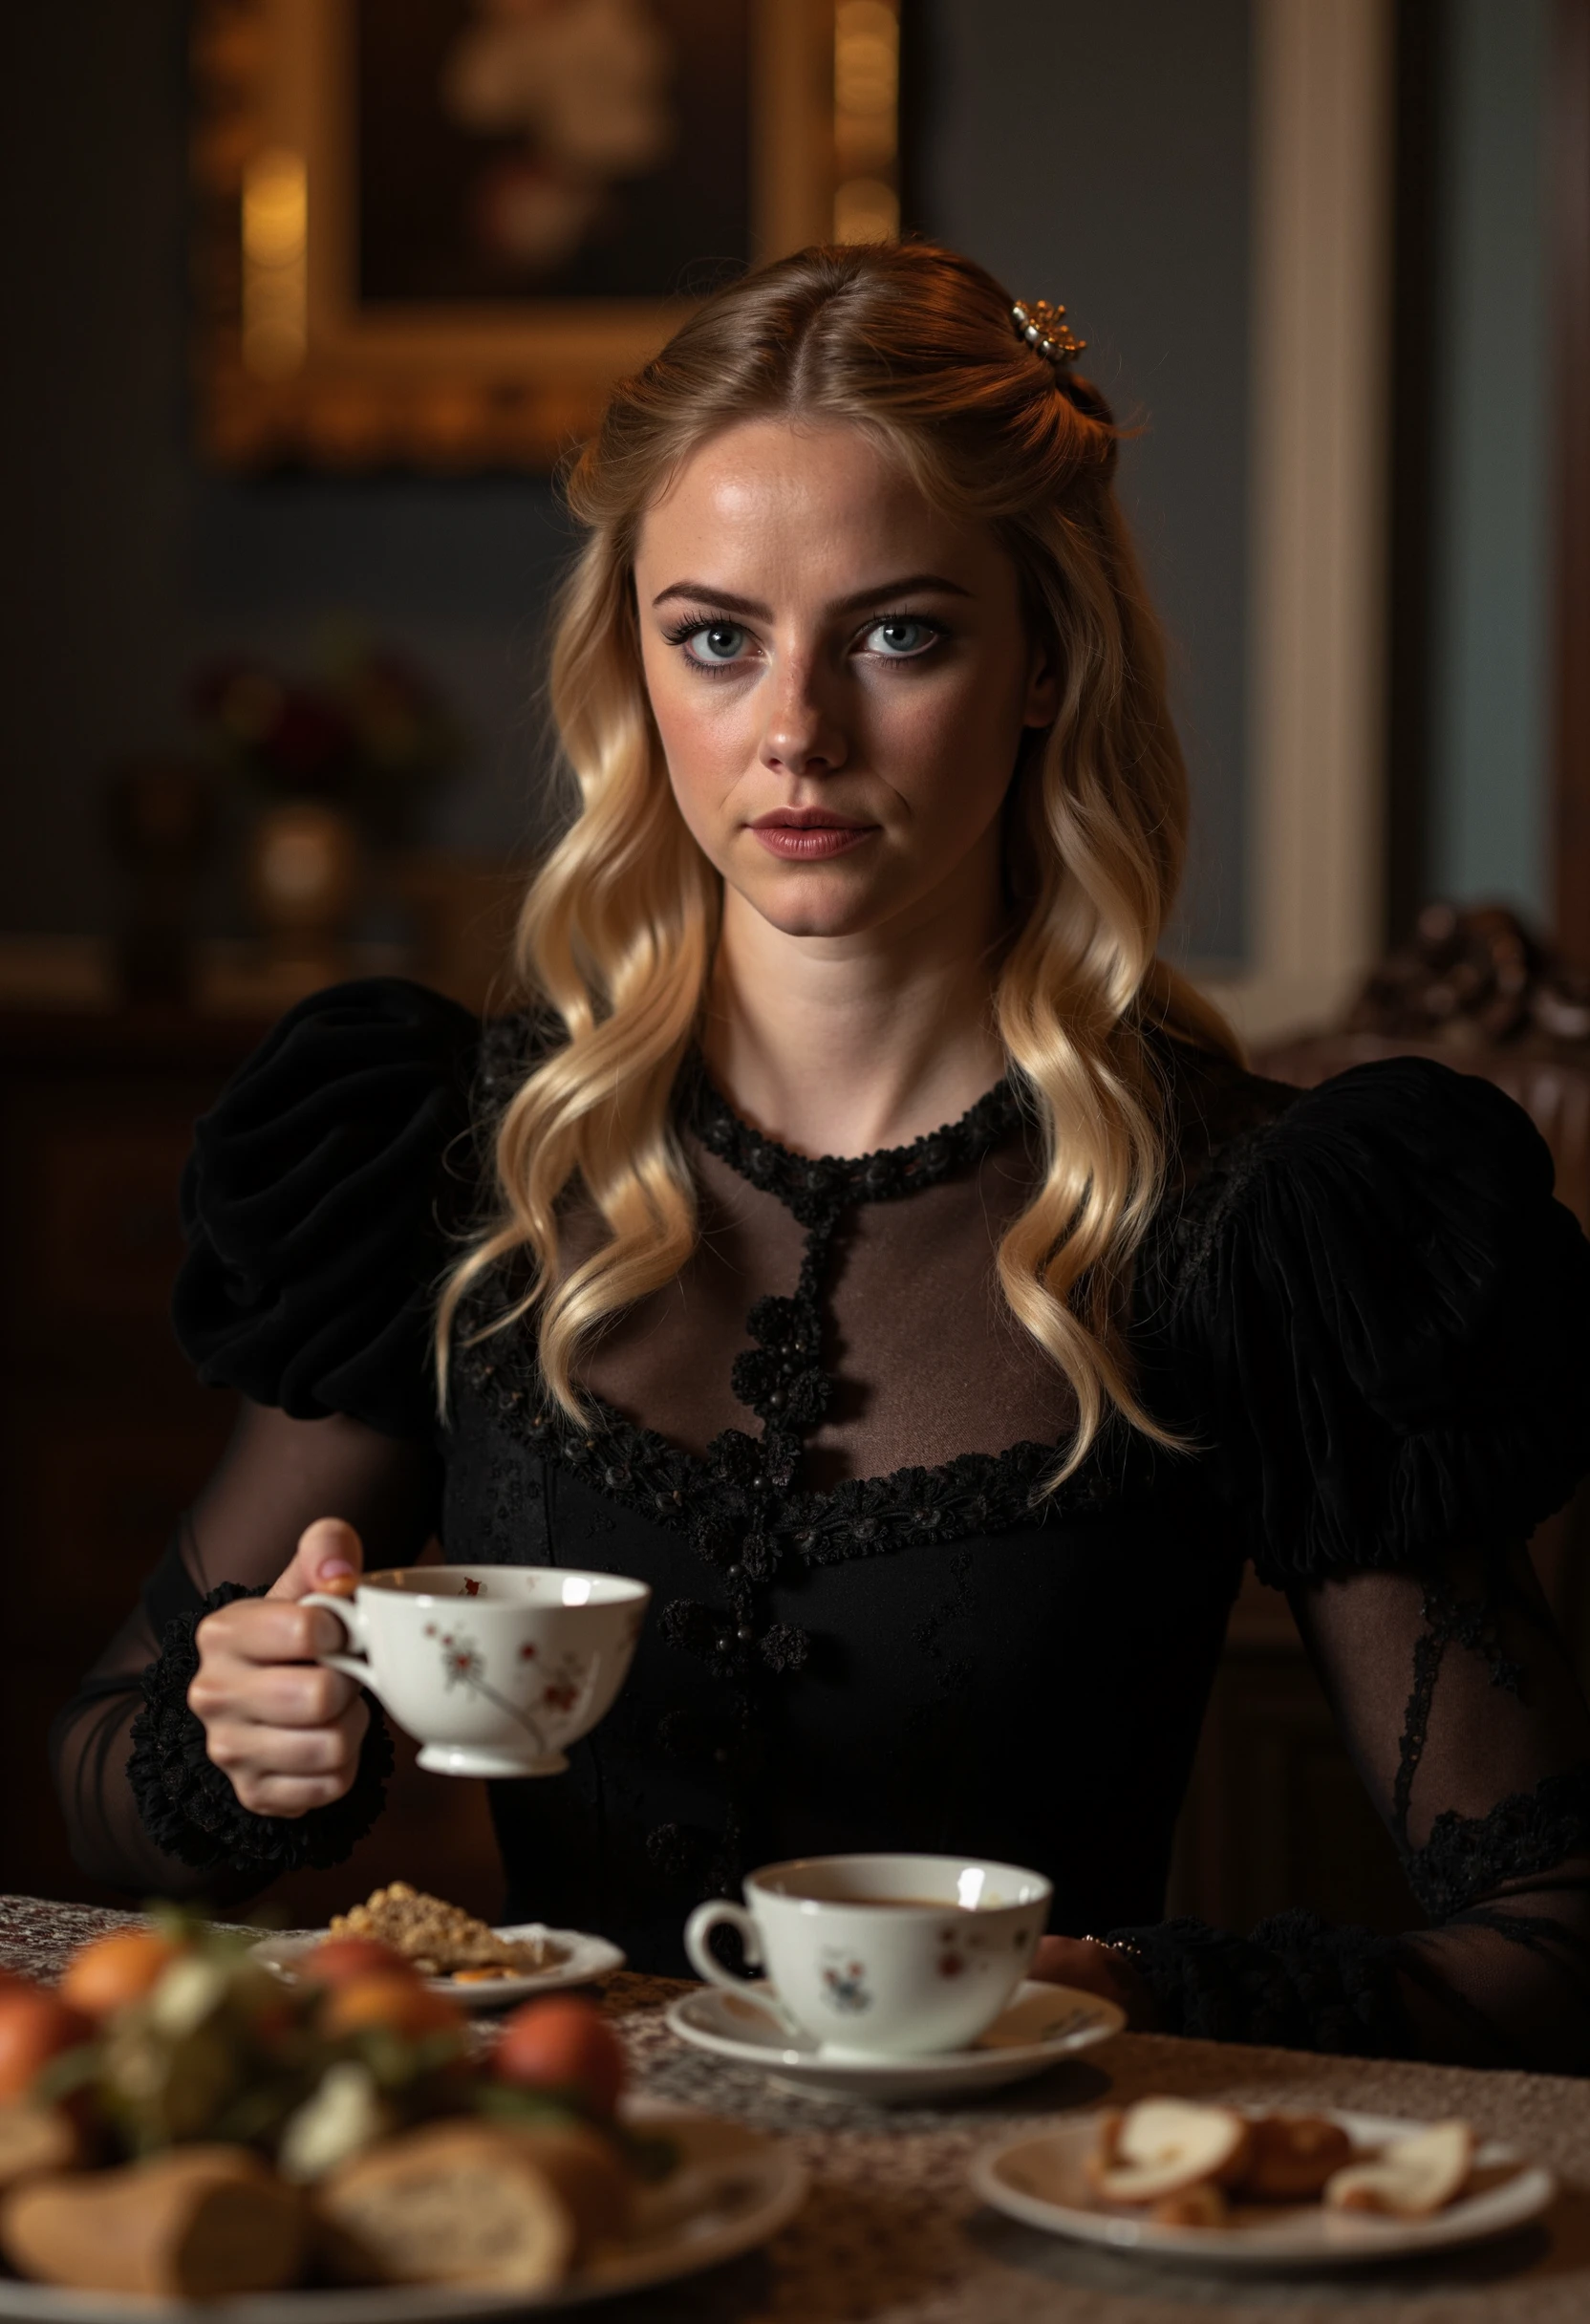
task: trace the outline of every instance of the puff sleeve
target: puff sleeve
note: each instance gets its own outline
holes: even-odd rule
[[[1573,1216],[1554,1199],[1550,1153],[1523,1112],[1491,1085],[1419,1060],[1362,1066],[1292,1100],[1266,1126],[1232,1141],[1190,1200],[1169,1323],[1183,1408],[1214,1467],[1215,1481],[1261,1579],[1284,1587],[1349,1753],[1386,1825],[1426,1926],[1394,1938],[1285,1913],[1242,1937],[1183,1920],[1117,1934],[1134,1951],[1169,2031],[1590,2073],[1590,1718],[1572,1657],[1542,1596],[1525,1545],[1537,1521],[1566,1500],[1590,1460],[1590,1249]]]
[[[449,1228],[466,1215],[472,1197],[467,1103],[481,1026],[462,1007],[410,982],[384,979],[345,984],[311,997],[281,1021],[199,1124],[181,1195],[188,1253],[173,1295],[177,1335],[201,1377],[303,1420],[342,1412],[394,1437],[428,1433],[433,1411],[429,1364],[430,1303]]]
[[[1427,1566],[1455,1547],[1483,1550],[1520,1540],[1566,1499],[1590,1462],[1590,1247],[1572,1214],[1554,1199],[1551,1154],[1523,1110],[1490,1084],[1423,1060],[1396,1060],[1362,1066],[1300,1096],[1219,1171],[1171,1329],[1195,1431],[1213,1450],[1222,1486],[1261,1579],[1279,1585],[1362,1569]]]

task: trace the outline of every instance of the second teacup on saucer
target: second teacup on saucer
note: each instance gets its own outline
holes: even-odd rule
[[[698,2051],[766,2072],[776,2086],[825,2096],[858,2098],[884,2104],[915,2103],[1005,2085],[1031,2077],[1124,2029],[1125,2014],[1115,2004],[1087,1991],[1026,1980],[1004,2010],[971,2045],[961,2050],[920,2056],[854,2060],[823,2055],[806,2036],[795,2036],[772,2012],[757,2000],[755,1985],[739,1993],[709,1986],[682,1996],[668,2009],[665,2021],[678,2038]]]

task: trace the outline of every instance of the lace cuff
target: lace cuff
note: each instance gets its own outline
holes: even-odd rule
[[[1330,1926],[1309,1912],[1288,1911],[1261,1923],[1247,1940],[1191,1918],[1178,1918],[1154,1926],[1110,1930],[1106,1941],[1129,1947],[1158,2007],[1159,2030],[1188,2036],[1358,2055],[1410,2055],[1411,2036],[1404,2013],[1398,1980],[1397,1941],[1361,1928]]]
[[[242,1806],[226,1775],[207,1757],[203,1725],[187,1706],[187,1691],[199,1666],[195,1630],[205,1615],[240,1599],[266,1594],[228,1582],[165,1625],[160,1657],[141,1674],[143,1705],[132,1724],[128,1781],[146,1831],[160,1848],[203,1873],[226,1868],[265,1881],[303,1867],[325,1868],[341,1861],[370,1830],[381,1810],[394,1762],[391,1739],[377,1706],[367,1693],[370,1719],[354,1785],[340,1800],[297,1818],[256,1815]]]

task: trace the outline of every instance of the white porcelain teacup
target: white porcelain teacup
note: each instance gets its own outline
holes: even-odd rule
[[[1042,1875],[1005,1863],[955,1856],[878,1854],[808,1858],[766,1866],[744,1879],[745,1907],[721,1899],[698,1906],[685,1926],[685,1948],[698,1973],[715,1984],[773,2002],[790,2026],[834,2058],[910,2056],[957,2050],[969,2044],[998,2016],[1025,1974],[1045,1924],[1052,1889]],[[747,1964],[766,1969],[768,1986],[732,1975],[714,1956],[707,1942],[713,1929],[726,1923],[741,1931]]]
[[[602,1573],[523,1566],[458,1565],[390,1570],[364,1575],[351,1600],[313,1593],[301,1603],[322,1607],[340,1619],[356,1652],[329,1652],[318,1659],[368,1686],[401,1726],[423,1745],[419,1764],[435,1773],[489,1777],[552,1775],[568,1767],[564,1747],[587,1733],[608,1712],[627,1674],[652,1593],[638,1581]]]

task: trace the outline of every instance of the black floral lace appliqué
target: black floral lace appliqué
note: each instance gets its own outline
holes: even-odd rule
[[[1420,1907],[1437,1925],[1470,1911],[1477,1900],[1510,1881],[1533,1878],[1561,1865],[1570,1858],[1590,1856],[1590,1763],[1589,1759],[1569,1770],[1546,1777],[1530,1792],[1508,1795],[1482,1817],[1467,1818],[1450,1809],[1437,1815],[1424,1847],[1403,1852],[1404,1870]]]
[[[760,1688],[806,1668],[810,1643],[795,1624],[769,1620],[764,1594],[780,1573],[984,1534],[1104,1503],[1127,1490],[1152,1462],[1141,1441],[1101,1443],[1059,1494],[1042,1490],[1058,1447],[1023,1441],[1001,1452],[843,1482],[821,1494],[799,1489],[804,1433],[824,1416],[831,1388],[824,1362],[823,1288],[836,1229],[851,1205],[901,1199],[974,1167],[1019,1128],[1020,1103],[1008,1081],[989,1092],[961,1119],[906,1147],[853,1158],[804,1158],[741,1123],[703,1075],[690,1094],[687,1122],[704,1147],[748,1181],[784,1204],[806,1231],[799,1277],[792,1293],[760,1298],[747,1318],[751,1345],[734,1361],[734,1395],[761,1424],[760,1432],[726,1429],[698,1455],[632,1423],[593,1397],[589,1426],[572,1421],[544,1388],[529,1331],[490,1333],[486,1295],[478,1295],[462,1318],[462,1372],[502,1421],[570,1474],[656,1523],[685,1534],[716,1582],[715,1602],[679,1599],[659,1612],[659,1630],[670,1646],[698,1659],[726,1689],[722,1709],[731,1733],[714,1752],[731,1782],[730,1827],[763,1756],[755,1742]],[[702,1858],[722,1873],[722,1847],[670,1828],[655,1836],[656,1861]]]
[[[847,1479],[822,1494],[798,1488],[802,1434],[825,1410],[828,1383],[823,1365],[822,1267],[839,1217],[854,1202],[900,1199],[971,1167],[1011,1133],[1020,1119],[1016,1094],[1002,1083],[960,1120],[905,1148],[853,1158],[809,1160],[760,1136],[703,1081],[694,1098],[690,1124],[711,1152],[784,1203],[808,1230],[795,1293],[758,1300],[747,1322],[755,1345],[737,1358],[731,1385],[763,1425],[760,1434],[726,1429],[699,1454],[685,1451],[590,1396],[591,1426],[572,1422],[545,1389],[528,1331],[490,1334],[487,1295],[478,1295],[462,1319],[462,1372],[505,1423],[583,1482],[655,1522],[682,1533],[728,1585],[735,1613],[745,1586],[771,1581],[786,1555],[813,1566],[1002,1529],[1046,1511],[1094,1506],[1113,1497],[1135,1472],[1116,1444],[1088,1460],[1058,1495],[1042,1495],[1042,1479],[1057,1459],[1057,1447],[1024,1441],[995,1454],[966,1454],[935,1468],[912,1467],[881,1476]]]
[[[1437,1815],[1423,1847],[1409,1844],[1408,1822],[1413,1784],[1428,1742],[1429,1719],[1441,1666],[1450,1647],[1464,1649],[1483,1658],[1493,1687],[1516,1697],[1522,1689],[1522,1671],[1501,1644],[1500,1620],[1506,1604],[1531,1619],[1534,1611],[1509,1580],[1506,1557],[1493,1554],[1484,1560],[1478,1595],[1468,1597],[1439,1576],[1426,1580],[1423,1598],[1424,1628],[1415,1645],[1412,1687],[1407,1708],[1391,1803],[1391,1830],[1412,1895],[1434,1925],[1447,1922],[1505,1883],[1549,1871],[1572,1856],[1590,1854],[1590,1760],[1546,1778],[1530,1792],[1507,1795],[1481,1817],[1466,1817],[1450,1808]]]

